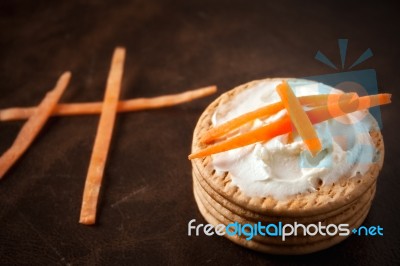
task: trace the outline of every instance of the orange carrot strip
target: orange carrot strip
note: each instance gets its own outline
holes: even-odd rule
[[[272,104],[268,105],[242,115],[218,126],[210,129],[203,135],[200,141],[204,143],[208,144],[230,132],[251,121],[255,119],[260,118],[267,117],[276,113],[283,109],[284,105],[280,101]],[[317,95],[303,96],[298,98],[302,105],[313,106],[326,105],[328,101],[332,102],[336,99],[347,99],[354,96],[354,93],[348,93],[344,94],[322,95]]]
[[[217,90],[216,86],[210,86],[187,91],[181,93],[161,96],[150,98],[139,98],[121,101],[118,103],[117,110],[119,112],[125,112],[142,110],[159,108],[177,105],[210,95],[216,92]],[[101,113],[103,102],[94,102],[92,103],[82,103],[62,104],[58,104],[53,111],[52,116],[82,115],[89,114],[97,114]],[[11,108],[0,110],[0,121],[8,121],[13,120],[26,119],[33,115],[37,107],[18,108]]]
[[[208,144],[228,133],[253,120],[258,118],[265,117],[272,115],[278,112],[284,108],[281,102],[274,103],[250,112],[235,118],[216,127],[210,129],[201,137],[200,142]]]
[[[324,121],[350,113],[357,111],[366,109],[377,106],[391,103],[391,94],[384,93],[380,94],[360,97],[356,97],[353,99],[347,99],[347,101],[341,101],[331,104],[324,106],[317,107],[307,112],[307,114],[312,124],[316,124]]]
[[[277,86],[276,90],[280,97],[284,106],[288,113],[296,129],[300,136],[303,140],[312,156],[317,155],[322,149],[322,145],[316,131],[306,113],[295,95],[289,85],[287,81],[282,81],[282,83]]]
[[[252,144],[257,142],[268,141],[274,137],[288,133],[292,131],[291,122],[289,116],[286,114],[278,120],[249,132],[236,136],[205,148],[189,155],[190,160],[203,157]],[[352,101],[346,103],[342,101],[331,103],[325,106],[315,107],[317,108],[307,111],[306,113],[310,120],[313,124],[318,123],[337,117],[344,115],[342,114],[350,113],[380,105],[388,104],[391,102],[390,98],[392,94],[380,94],[375,95],[359,97],[356,104]]]
[[[266,125],[256,129],[239,135],[207,147],[195,153],[188,155],[190,160],[197,158],[203,157],[217,153],[223,152],[229,150],[242,147],[262,141],[267,141],[279,135],[282,135],[291,131],[292,129],[289,117],[286,115],[279,120]]]
[[[15,163],[24,153],[30,146],[45,124],[50,116],[54,108],[61,97],[67,86],[69,82],[71,76],[71,72],[64,72],[58,80],[56,86],[52,91],[48,92],[42,101],[37,108],[35,112],[23,126],[20,131],[11,147],[0,157],[0,179],[2,179],[5,174]]]
[[[96,217],[96,212],[99,193],[104,172],[105,165],[109,148],[115,121],[117,110],[118,100],[120,92],[125,56],[125,48],[115,48],[107,83],[102,110],[96,136],[84,189],[83,198],[79,222],[86,225],[91,225],[95,223]]]

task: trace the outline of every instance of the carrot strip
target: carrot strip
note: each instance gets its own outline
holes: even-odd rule
[[[216,86],[210,86],[187,91],[181,93],[161,96],[150,98],[137,98],[118,102],[117,111],[120,112],[126,112],[159,108],[177,105],[210,95],[216,92],[217,90]],[[82,103],[62,104],[58,104],[50,115],[55,116],[82,115],[89,114],[97,114],[101,113],[103,102],[94,102],[92,103]],[[33,115],[37,107],[17,108],[9,108],[0,110],[0,121],[5,121],[26,119]]]
[[[272,115],[278,112],[284,108],[283,102],[277,102],[272,104],[268,105],[242,115],[218,126],[210,129],[203,135],[200,141],[204,143],[208,144],[232,131],[249,122],[255,119],[260,118],[267,117]],[[355,93],[348,93],[344,94],[334,94],[330,95],[326,94],[317,95],[303,96],[298,98],[301,104],[312,107],[315,106],[325,105],[329,102],[333,102],[340,98],[340,100],[349,98],[354,97]]]
[[[220,142],[205,148],[189,155],[190,160],[203,157],[252,144],[263,141],[268,141],[274,137],[288,133],[292,131],[291,121],[287,113],[281,119],[256,129]],[[377,95],[366,96],[360,97],[354,101],[344,102],[342,101],[331,103],[325,106],[320,106],[306,112],[306,113],[313,125],[333,118],[341,116],[344,114],[366,109],[376,106],[390,103],[391,94],[379,94]],[[355,101],[358,104],[354,104]]]
[[[195,153],[188,155],[190,160],[197,158],[203,157],[214,154],[245,146],[256,143],[262,141],[267,141],[279,135],[282,135],[291,131],[292,129],[289,117],[286,115],[279,120],[266,125],[256,129],[239,135],[207,147]]]
[[[307,112],[307,116],[308,116],[312,124],[316,124],[324,121],[350,113],[357,111],[366,109],[377,106],[391,103],[391,94],[385,93],[381,94],[360,97],[356,97],[353,99],[348,99],[344,101],[340,101],[335,103],[324,106],[317,107]]]
[[[10,148],[0,157],[0,179],[2,179],[7,171],[11,168],[30,146],[45,124],[50,116],[54,108],[61,97],[67,86],[69,82],[71,76],[71,72],[65,72],[59,78],[55,87],[52,91],[48,92],[33,114],[22,127],[14,142]]]
[[[95,223],[97,206],[99,193],[104,172],[105,165],[110,144],[116,116],[117,110],[118,100],[120,92],[125,56],[125,48],[116,48],[113,56],[105,93],[104,100],[96,137],[93,149],[85,185],[79,222],[86,225],[91,225]]]
[[[288,113],[296,129],[300,136],[303,140],[312,156],[317,155],[322,149],[322,145],[316,131],[306,113],[295,95],[287,82],[288,81],[282,81],[282,83],[277,86],[276,90],[280,97],[284,106]]]

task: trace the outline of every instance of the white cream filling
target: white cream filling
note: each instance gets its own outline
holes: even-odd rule
[[[288,196],[309,191],[314,191],[319,184],[330,184],[344,176],[351,177],[359,173],[364,174],[374,159],[375,147],[369,134],[374,118],[370,115],[366,115],[366,111],[360,111],[343,116],[338,119],[333,119],[314,125],[324,148],[314,159],[306,149],[302,140],[297,134],[293,134],[293,142],[287,143],[288,134],[279,136],[267,142],[259,143],[236,149],[213,155],[212,160],[213,166],[217,173],[230,172],[232,179],[232,184],[237,185],[247,196],[272,196],[277,199],[283,199]],[[251,88],[244,91],[235,96],[232,100],[218,108],[211,119],[214,127],[245,113],[281,100],[274,89],[281,81],[277,79],[270,81],[264,81]],[[297,96],[333,93],[342,93],[339,91],[326,85],[307,80],[289,79],[289,83]],[[268,123],[279,118],[287,110],[283,110],[275,115],[265,120],[256,119],[253,124],[244,126],[240,130],[241,132],[250,130]]]

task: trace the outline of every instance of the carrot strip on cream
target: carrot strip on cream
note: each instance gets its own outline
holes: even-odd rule
[[[192,101],[193,100],[211,95],[217,91],[217,87],[213,85],[214,86],[209,86],[187,91],[180,93],[149,98],[141,98],[119,101],[117,107],[117,112],[126,112],[153,109],[172,106]],[[58,104],[54,109],[51,115],[56,116],[83,115],[96,114],[101,114],[103,102],[93,102],[91,103],[74,103]],[[37,107],[29,107],[25,108],[17,107],[0,110],[0,121],[5,121],[26,119],[33,115]]]
[[[0,157],[0,179],[2,179],[5,174],[16,162],[24,153],[28,149],[47,121],[62,95],[66,88],[69,82],[71,76],[71,72],[65,72],[59,78],[55,87],[52,91],[48,92],[42,101],[38,106],[35,111],[25,123],[21,129],[14,142],[10,148]]]
[[[370,108],[377,106],[391,103],[391,94],[385,93],[373,95],[360,97],[355,97],[351,99],[345,99],[345,100],[323,106],[317,107],[307,112],[307,114],[312,124],[315,124],[350,113]]]
[[[79,222],[86,225],[90,225],[95,224],[98,199],[99,194],[104,173],[105,166],[115,122],[120,91],[125,57],[125,49],[119,47],[115,49],[107,82],[103,104],[94,145],[84,189],[80,218]]]
[[[233,119],[216,127],[209,129],[202,137],[200,141],[204,143],[208,144],[249,122],[250,122],[258,118],[266,118],[284,109],[284,106],[282,102],[276,102],[247,113]],[[301,104],[310,107],[312,107],[329,104],[327,103],[329,102],[333,103],[336,99],[345,100],[353,97],[357,94],[353,93],[346,93],[344,94],[334,94],[330,95],[326,94],[305,96],[298,97]]]
[[[311,122],[309,118],[295,95],[289,85],[287,81],[282,81],[282,83],[277,86],[276,90],[281,99],[284,106],[288,113],[290,118],[296,129],[306,146],[309,151],[313,157],[317,155],[322,149],[322,145],[316,131]]]
[[[291,131],[292,129],[289,116],[286,115],[279,120],[266,125],[251,131],[238,135],[226,140],[216,143],[218,144],[211,145],[199,151],[189,155],[190,160],[203,157],[217,153],[226,151],[256,143],[262,141],[267,141],[279,135],[282,135]]]
[[[291,121],[287,113],[278,120],[251,131],[245,133],[217,143],[195,152],[189,155],[190,160],[207,156],[245,146],[259,142],[267,141],[277,136],[285,134],[292,131]],[[377,106],[391,103],[391,94],[378,94],[369,96],[357,97],[353,100],[349,101],[342,101],[332,102],[327,105],[317,107],[305,112],[313,125],[333,118],[342,116],[342,115],[366,109]]]

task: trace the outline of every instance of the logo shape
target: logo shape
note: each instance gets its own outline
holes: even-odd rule
[[[369,48],[363,53],[358,58],[355,62],[350,65],[346,72],[346,59],[348,43],[348,39],[339,39],[338,42],[339,50],[341,61],[341,72],[336,73],[304,77],[306,79],[316,81],[341,90],[345,92],[356,92],[360,96],[370,95],[378,93],[377,77],[375,69],[355,70],[350,70],[356,66],[357,66],[373,56],[372,50]],[[319,50],[318,50],[315,56],[315,59],[335,70],[339,68],[327,57]],[[368,109],[377,121],[380,128],[382,129],[382,121],[379,106]]]

